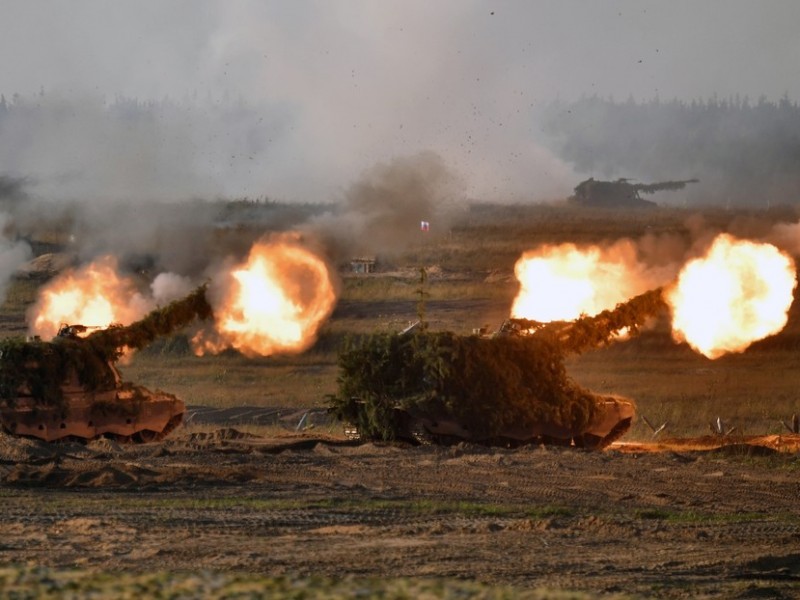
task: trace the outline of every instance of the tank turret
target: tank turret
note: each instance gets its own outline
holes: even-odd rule
[[[602,449],[624,434],[629,429],[636,412],[632,401],[618,396],[596,394],[579,386],[567,376],[564,355],[608,343],[624,329],[634,335],[646,320],[666,309],[660,288],[632,299],[598,315],[565,322],[547,324],[521,319],[509,319],[495,336],[461,336],[451,332],[430,332],[418,329],[408,334],[376,334],[355,341],[340,354],[339,393],[330,400],[331,411],[342,420],[355,426],[360,436],[370,439],[429,440],[435,442],[467,441],[490,445],[512,446],[534,443],[548,443]]]
[[[127,349],[141,349],[159,337],[168,335],[198,319],[208,319],[212,313],[202,286],[185,298],[150,313],[139,321],[127,326],[115,325],[86,334],[88,328],[82,325],[65,325],[52,341],[12,338],[0,341],[0,427],[8,433],[35,437],[48,441],[69,438],[88,440],[106,435],[122,441],[146,442],[163,438],[181,422],[185,411],[184,403],[171,394],[122,381],[114,364]]]
[[[697,183],[698,179],[667,181],[649,184],[631,183],[629,179],[621,178],[614,181],[602,181],[591,178],[578,184],[574,189],[575,194],[568,199],[572,203],[589,207],[611,208],[616,207],[653,207],[658,206],[654,202],[641,198],[641,194],[650,194],[660,191],[676,191],[682,189],[689,183]]]

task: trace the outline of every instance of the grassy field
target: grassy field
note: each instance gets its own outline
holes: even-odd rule
[[[126,379],[177,394],[189,403],[217,406],[251,405],[298,407],[325,406],[325,397],[337,390],[337,352],[346,336],[356,333],[400,330],[417,317],[420,294],[419,268],[424,266],[429,278],[424,288],[426,317],[434,329],[449,329],[465,334],[482,325],[497,326],[507,314],[517,288],[512,276],[514,263],[523,251],[545,243],[597,243],[625,238],[666,235],[689,242],[700,226],[710,231],[766,230],[772,222],[797,220],[794,210],[784,209],[758,213],[711,211],[702,214],[674,209],[610,212],[543,207],[475,205],[461,214],[448,233],[415,239],[404,253],[378,257],[378,273],[362,276],[348,274],[346,265],[340,265],[342,280],[340,300],[332,318],[323,326],[318,343],[303,355],[250,359],[234,353],[196,358],[186,351],[185,339],[159,342],[120,367]],[[708,432],[709,423],[719,417],[746,434],[780,433],[781,421],[800,411],[800,356],[794,341],[800,333],[800,319],[794,306],[789,326],[780,337],[740,354],[711,361],[671,342],[666,331],[651,332],[633,341],[568,359],[569,374],[580,384],[598,392],[622,394],[636,400],[640,413],[655,423],[669,422],[663,435],[695,435]],[[14,281],[0,310],[0,329],[4,335],[24,334],[24,312],[35,298],[37,282],[30,280]],[[651,431],[638,421],[628,436],[632,439],[648,439]]]

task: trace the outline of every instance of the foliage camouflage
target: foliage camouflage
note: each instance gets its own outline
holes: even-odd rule
[[[207,319],[213,314],[205,296],[205,286],[201,286],[185,298],[150,313],[142,319],[128,326],[113,325],[82,338],[60,335],[48,342],[39,340],[27,341],[19,337],[0,340],[0,401],[13,405],[14,399],[21,395],[30,395],[44,405],[60,405],[63,401],[63,387],[74,373],[80,386],[87,392],[113,389],[116,385],[115,369],[110,365],[119,359],[126,348],[139,350],[160,336],[165,336],[197,319]]]
[[[0,399],[11,404],[22,392],[35,398],[45,405],[58,405],[62,400],[62,386],[68,379],[71,373],[75,373],[81,386],[90,391],[113,388],[115,384],[114,373],[102,355],[98,354],[94,348],[82,340],[67,338],[57,338],[54,342],[34,341],[29,342],[21,338],[9,338],[0,342]]]
[[[183,299],[175,301],[164,307],[153,311],[140,320],[128,326],[114,325],[86,336],[86,341],[100,353],[113,361],[117,360],[126,348],[140,350],[160,337],[166,336],[198,319],[203,320],[210,318],[213,313],[205,295],[206,285],[199,287]]]
[[[501,328],[501,332],[522,334],[529,332],[537,336],[546,338],[557,344],[565,353],[578,354],[587,350],[611,343],[621,330],[627,329],[630,336],[638,334],[641,327],[647,320],[669,310],[663,298],[663,288],[657,288],[634,297],[610,310],[605,310],[594,316],[583,316],[573,321],[563,321],[543,322],[518,318],[508,319]]]
[[[390,440],[401,436],[408,413],[453,418],[479,439],[497,437],[507,428],[530,428],[545,422],[579,430],[588,425],[595,415],[598,396],[574,383],[567,375],[564,363],[565,354],[608,343],[619,330],[627,326],[634,335],[642,323],[665,308],[660,290],[654,290],[592,317],[583,317],[573,322],[545,324],[519,319],[510,320],[519,331],[515,335],[508,329],[493,337],[461,336],[451,332],[420,331],[410,334],[375,334],[349,340],[339,357],[339,393],[329,399],[331,410],[339,419],[357,426],[361,435],[373,439]],[[534,329],[530,335],[520,332],[519,327]]]
[[[594,396],[567,378],[562,354],[556,345],[547,340],[534,337],[496,337],[460,336],[451,332],[420,332],[409,335],[375,334],[352,342],[340,355],[339,393],[332,401],[332,407],[340,419],[355,423],[366,438],[395,439],[402,430],[404,414],[394,408],[401,408],[408,412],[451,416],[480,438],[497,436],[508,426],[529,426],[544,421],[579,427],[586,425],[593,416]]]

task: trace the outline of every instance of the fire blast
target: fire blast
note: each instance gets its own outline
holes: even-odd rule
[[[515,265],[515,274],[521,286],[510,313],[513,318],[531,319],[544,322],[575,319],[583,315],[593,316],[605,310],[614,308],[617,304],[652,287],[652,282],[646,282],[640,275],[641,266],[637,264],[635,247],[631,241],[621,241],[609,248],[593,246],[582,250],[573,244],[548,246],[525,252]]]
[[[129,324],[138,319],[154,308],[154,303],[137,292],[134,280],[118,275],[117,270],[117,260],[111,256],[105,256],[79,269],[65,273],[44,286],[39,293],[37,301],[27,314],[31,334],[47,339],[54,337],[62,324],[79,324],[101,328],[114,323]]]
[[[673,312],[673,335],[677,341],[685,341],[693,348],[713,360],[728,352],[742,352],[753,342],[778,332],[785,326],[797,281],[794,260],[770,244],[739,240],[727,234],[721,234],[715,240],[705,256],[689,261],[680,272],[676,285],[664,295]]]
[[[216,353],[226,348],[233,348],[249,356],[302,352],[314,342],[317,330],[332,311],[336,295],[325,261],[290,237],[284,236],[276,239],[260,242],[252,247],[246,263],[214,278],[209,295],[215,318],[215,332],[201,332],[192,340],[198,356],[208,352]]]

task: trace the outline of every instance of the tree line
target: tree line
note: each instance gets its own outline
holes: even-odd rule
[[[762,206],[778,203],[794,203],[800,201],[800,105],[785,96],[775,103],[763,97],[752,103],[745,95],[722,99],[715,96],[705,100],[663,102],[657,98],[639,103],[631,98],[623,102],[587,95],[574,101],[557,100],[546,105],[543,124],[547,146],[580,172],[600,178],[628,177],[645,181],[699,178],[702,184],[686,191],[694,202]]]

